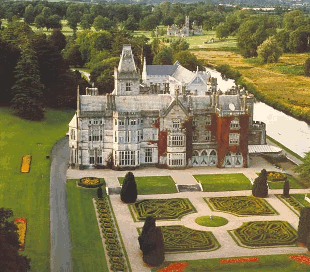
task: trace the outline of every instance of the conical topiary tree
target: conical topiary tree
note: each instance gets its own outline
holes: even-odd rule
[[[151,216],[148,216],[145,222],[143,227],[142,232],[138,239],[140,247],[143,253],[143,261],[147,264],[153,266],[158,266],[163,263],[165,259],[164,250],[164,242],[162,233],[160,228],[156,227],[155,223],[155,219]]]
[[[268,196],[268,192],[267,175],[267,171],[264,169],[262,169],[260,174],[258,175],[260,176],[255,179],[252,189],[252,192],[253,196],[259,197],[263,197],[263,198]]]
[[[125,176],[122,186],[121,193],[121,200],[125,203],[133,203],[136,201],[137,197],[137,187],[134,176],[132,172],[128,172]]]
[[[283,190],[283,196],[286,197],[290,197],[289,192],[290,188],[289,184],[289,180],[287,178],[284,183]]]
[[[306,246],[308,237],[310,234],[310,207],[305,207],[301,209],[300,213],[298,229],[298,241]]]
[[[97,197],[100,199],[104,198],[103,197],[103,193],[102,186],[100,186],[99,188],[98,186],[97,193]]]

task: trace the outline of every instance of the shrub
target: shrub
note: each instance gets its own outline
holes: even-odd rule
[[[289,197],[290,196],[289,193],[290,188],[289,183],[289,181],[287,180],[285,180],[283,188],[283,196],[285,197]]]
[[[133,203],[136,201],[137,197],[137,187],[134,176],[132,172],[128,172],[125,176],[122,187],[121,192],[121,200],[125,203]]]
[[[268,192],[267,177],[267,171],[264,169],[262,169],[260,174],[258,175],[260,176],[255,179],[252,189],[252,192],[253,196],[259,197],[263,197],[264,198],[268,196]]]
[[[298,229],[298,240],[305,245],[307,244],[307,240],[309,235],[310,235],[310,207],[305,207],[301,209],[300,214]]]
[[[310,76],[310,58],[307,58],[304,64],[304,75],[306,76]]]
[[[257,53],[262,62],[266,63],[270,63],[277,62],[283,52],[282,48],[281,48],[274,37],[269,37],[260,45],[258,46]]]
[[[102,186],[100,186],[99,188],[98,186],[97,193],[97,197],[100,199],[104,198],[103,197],[103,193]]]

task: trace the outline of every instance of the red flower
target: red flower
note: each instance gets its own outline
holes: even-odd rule
[[[220,263],[234,263],[247,262],[251,262],[258,261],[260,260],[256,257],[250,257],[248,258],[240,258],[224,259],[220,259]]]
[[[158,270],[158,272],[183,272],[185,270],[186,266],[190,265],[189,264],[185,262],[180,262],[176,263],[172,263],[170,264],[166,267]]]
[[[302,255],[291,255],[293,256],[289,256],[289,258],[298,262],[301,263],[305,264],[310,265],[310,257]]]

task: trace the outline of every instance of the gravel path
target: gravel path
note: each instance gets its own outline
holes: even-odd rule
[[[69,228],[67,204],[66,193],[66,174],[69,158],[69,151],[68,138],[64,137],[63,139],[59,140],[53,148],[52,153],[52,160],[50,174],[50,222],[51,244],[51,254],[50,252],[51,268],[51,272],[68,272],[73,271],[71,253],[71,241]]]

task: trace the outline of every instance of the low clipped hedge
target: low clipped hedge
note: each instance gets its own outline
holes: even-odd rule
[[[96,188],[100,187],[104,185],[105,186],[106,184],[104,179],[103,178],[89,177],[83,177],[85,178],[81,178],[78,182],[78,186],[80,186],[86,188]]]
[[[267,181],[275,182],[279,182],[287,180],[287,175],[283,173],[280,172],[268,171],[267,176]]]
[[[97,199],[96,202],[97,210],[99,215],[99,219],[100,225],[105,242],[106,247],[107,251],[107,255],[109,256],[110,266],[111,271],[128,271],[125,262],[118,236],[115,224],[114,223],[112,214],[109,205],[107,197],[102,198],[104,199]]]

